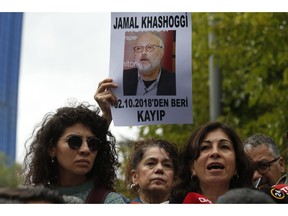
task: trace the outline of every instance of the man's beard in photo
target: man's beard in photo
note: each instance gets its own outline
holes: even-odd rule
[[[159,60],[151,62],[150,60],[148,64],[143,64],[140,62],[135,62],[135,64],[138,69],[141,73],[148,74],[159,66],[161,62],[161,59]]]

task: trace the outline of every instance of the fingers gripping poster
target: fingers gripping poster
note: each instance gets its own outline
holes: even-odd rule
[[[113,82],[118,84],[118,88],[112,90],[117,97],[118,102],[112,109],[113,122],[115,126],[130,126],[160,124],[190,124],[193,122],[192,113],[192,31],[191,13],[111,13],[111,29],[110,62],[109,77],[113,78]]]

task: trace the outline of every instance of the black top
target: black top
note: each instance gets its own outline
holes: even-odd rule
[[[158,83],[157,94],[158,95],[176,95],[176,80],[175,73],[170,72],[166,70],[163,68],[161,68],[161,75]],[[136,95],[138,82],[138,71],[137,67],[132,69],[124,70],[123,75],[123,87],[124,95]]]

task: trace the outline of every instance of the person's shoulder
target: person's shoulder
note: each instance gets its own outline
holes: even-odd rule
[[[135,197],[130,203],[131,204],[143,204],[143,203],[139,197]]]
[[[104,201],[105,204],[125,204],[130,202],[130,200],[123,195],[119,193],[115,192],[109,192],[106,197]]]

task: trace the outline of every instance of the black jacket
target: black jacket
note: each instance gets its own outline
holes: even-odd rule
[[[169,72],[163,68],[161,68],[161,76],[158,83],[157,91],[157,95],[176,95],[176,82],[175,73]],[[124,70],[123,75],[123,85],[124,95],[136,95],[137,90],[138,78],[138,71],[137,67],[132,69]]]

